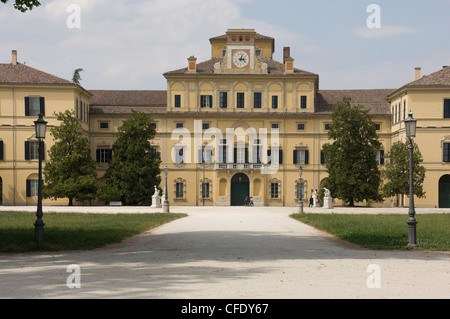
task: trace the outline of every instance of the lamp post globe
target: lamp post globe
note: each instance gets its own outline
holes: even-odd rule
[[[39,117],[37,121],[34,121],[35,127],[35,136],[38,140],[38,155],[39,159],[38,178],[38,195],[37,210],[36,215],[37,219],[34,224],[35,226],[35,240],[37,247],[41,246],[43,241],[44,223],[42,217],[43,217],[42,202],[42,189],[43,185],[42,174],[42,166],[44,147],[43,139],[45,139],[47,123],[43,118],[43,114],[39,114]]]

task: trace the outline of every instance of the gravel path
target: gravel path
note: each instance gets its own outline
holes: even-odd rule
[[[239,207],[172,207],[170,212],[186,212],[188,216],[129,239],[121,244],[91,251],[26,254],[0,254],[0,298],[200,298],[218,298],[229,299],[254,298],[271,299],[287,298],[450,298],[450,253],[411,251],[376,251],[356,248],[288,217],[297,208]],[[156,212],[158,209],[126,207],[81,208],[86,212],[116,213],[125,212]],[[361,208],[350,212],[373,213],[404,213],[407,221],[407,209],[377,209]],[[80,268],[80,288],[69,288],[67,282],[69,277],[69,286],[76,284],[73,271],[67,272],[68,266],[73,264]],[[46,212],[55,211],[65,212],[81,210],[79,208],[57,207],[44,207],[44,222]],[[417,209],[417,217],[426,212],[450,212],[440,209]],[[306,212],[330,212],[330,210],[305,208]],[[333,212],[340,213],[348,212],[348,208],[335,208]],[[3,210],[23,210],[27,208],[2,207]]]

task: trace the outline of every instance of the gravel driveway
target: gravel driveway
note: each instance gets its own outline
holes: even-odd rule
[[[288,217],[296,208],[242,207],[238,208],[200,207],[172,207],[171,212],[186,212],[188,216],[129,239],[121,244],[91,251],[26,254],[0,254],[0,298],[156,298],[160,299],[213,298],[229,299],[254,298],[260,299],[340,298],[450,298],[450,253],[411,251],[376,251],[356,248]],[[89,212],[156,212],[154,208],[114,208],[85,208]],[[44,214],[53,210],[69,212],[70,208],[60,207],[56,208],[44,207]],[[405,213],[405,224],[407,219],[407,209],[383,211]],[[363,208],[363,213],[377,213],[381,210]],[[326,210],[305,208],[305,211],[330,212]],[[426,211],[417,210],[419,222],[419,214]]]

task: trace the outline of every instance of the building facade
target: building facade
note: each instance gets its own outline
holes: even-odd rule
[[[384,163],[383,157],[394,141],[405,139],[403,120],[407,111],[412,110],[419,126],[416,140],[422,152],[427,173],[424,187],[428,197],[416,200],[417,206],[432,207],[450,207],[450,177],[447,166],[450,159],[450,125],[446,124],[450,115],[450,68],[445,68],[427,77],[417,79],[399,89],[349,90],[319,90],[319,75],[298,68],[287,46],[283,51],[283,61],[274,61],[275,40],[249,29],[230,29],[223,35],[211,38],[211,59],[200,62],[193,56],[187,58],[187,68],[166,72],[167,91],[86,90],[78,85],[17,63],[16,57],[11,64],[0,65],[0,110],[3,157],[0,166],[3,205],[33,205],[36,201],[34,190],[37,177],[37,164],[34,156],[27,157],[27,146],[33,154],[33,123],[39,108],[45,105],[45,117],[50,125],[57,125],[54,113],[70,109],[83,121],[83,134],[90,136],[92,157],[99,163],[99,178],[103,177],[112,156],[111,148],[115,139],[115,133],[133,110],[151,114],[156,128],[156,137],[151,142],[154,148],[161,153],[162,167],[168,165],[168,195],[171,205],[190,205],[223,206],[243,205],[246,197],[252,198],[255,206],[295,206],[301,197],[307,206],[312,189],[322,189],[327,173],[321,149],[328,142],[327,131],[334,103],[350,96],[352,103],[367,106],[373,118],[382,147],[376,154],[381,170]],[[398,198],[391,198],[382,203],[361,203],[373,206],[397,206]],[[53,144],[51,137],[46,137],[46,150]],[[44,204],[60,204],[68,201],[45,201]],[[300,166],[304,170],[301,179],[299,173]],[[27,104],[33,111],[28,113]]]

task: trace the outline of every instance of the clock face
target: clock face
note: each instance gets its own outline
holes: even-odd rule
[[[245,67],[249,62],[249,57],[247,53],[243,51],[238,51],[234,54],[233,58],[233,62],[236,67],[241,68]]]

